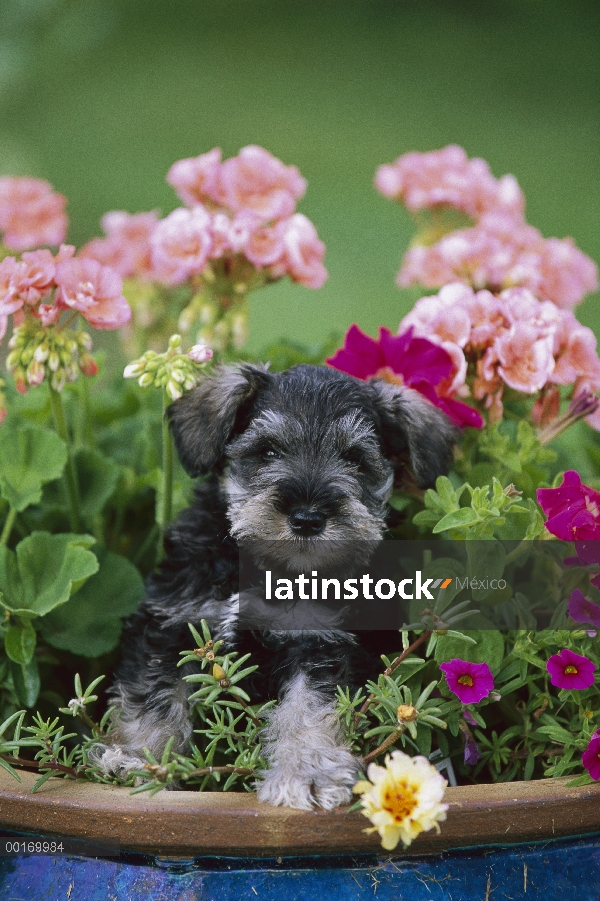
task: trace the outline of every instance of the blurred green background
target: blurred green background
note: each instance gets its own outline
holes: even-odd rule
[[[597,0],[305,0],[0,0],[0,172],[44,177],[69,198],[70,240],[78,244],[99,233],[99,217],[109,209],[169,211],[179,204],[163,177],[173,161],[220,146],[228,157],[248,143],[259,143],[288,163],[296,164],[310,184],[299,209],[313,220],[327,246],[328,283],[318,292],[283,282],[251,297],[251,351],[282,335],[310,344],[343,332],[353,320],[372,333],[380,323],[394,328],[419,294],[399,291],[393,284],[399,261],[413,231],[405,211],[377,194],[371,184],[376,167],[411,149],[429,150],[455,142],[489,161],[495,176],[513,172],[526,192],[528,219],[546,235],[573,236],[583,250],[599,261],[599,6]],[[600,334],[600,306],[597,295],[580,308],[579,317]]]

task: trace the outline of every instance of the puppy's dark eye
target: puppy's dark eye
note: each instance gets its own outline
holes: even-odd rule
[[[280,458],[281,454],[273,448],[269,447],[264,449],[261,454],[262,459],[266,462],[269,462]]]

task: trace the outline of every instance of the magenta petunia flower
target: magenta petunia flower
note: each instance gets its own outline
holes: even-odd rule
[[[587,749],[582,753],[582,763],[594,780],[600,780],[600,730],[596,730],[591,739]]]
[[[489,695],[494,686],[493,676],[487,663],[474,663],[456,658],[444,663],[440,664],[440,668],[445,674],[448,687],[460,700],[464,704],[477,703]]]
[[[482,428],[484,420],[475,409],[453,398],[438,394],[443,382],[451,377],[454,367],[450,354],[441,346],[421,337],[414,337],[412,328],[401,335],[395,336],[386,328],[380,327],[378,341],[364,333],[354,323],[346,333],[344,346],[326,361],[332,367],[364,380],[376,377],[417,390],[442,411],[458,426]]]
[[[537,489],[537,500],[547,517],[546,528],[559,539],[567,541],[580,540],[600,540],[600,492],[582,484],[580,475],[576,471],[570,470],[564,473],[563,482],[558,488]]]
[[[589,688],[595,681],[595,664],[588,658],[578,654],[565,647],[557,654],[550,656],[546,666],[552,685],[561,689],[574,690],[583,690]]]
[[[570,596],[568,603],[568,613],[572,620],[578,623],[590,623],[599,628],[600,628],[600,606],[584,596],[580,589],[575,589]]]

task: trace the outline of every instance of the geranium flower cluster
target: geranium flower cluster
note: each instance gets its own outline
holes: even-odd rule
[[[14,253],[44,245],[58,246],[65,238],[68,227],[68,219],[65,212],[66,198],[53,190],[52,185],[41,179],[6,176],[0,179],[0,233],[3,245]]]
[[[571,395],[574,399],[586,398],[577,415],[587,415],[588,421],[594,428],[600,428],[600,415],[595,412],[598,405],[594,395],[600,388],[600,360],[597,353],[597,340],[591,329],[581,325],[570,310],[561,309],[549,301],[539,300],[528,288],[511,288],[495,294],[486,289],[477,291],[460,281],[445,286],[437,295],[422,297],[399,325],[400,334],[412,328],[414,333],[438,341],[454,360],[454,374],[451,390],[467,394],[466,380],[469,374],[470,388],[475,399],[483,401],[491,420],[501,419],[503,411],[502,397],[506,387],[530,395],[539,394],[533,409],[533,420],[541,425],[557,417],[560,405],[560,386],[572,386]]]
[[[496,293],[511,287],[526,287],[540,300],[549,300],[561,308],[572,308],[598,287],[597,267],[592,260],[579,250],[571,239],[544,238],[539,231],[525,222],[523,194],[513,176],[508,175],[496,180],[483,160],[469,159],[462,147],[451,146],[429,153],[410,153],[378,169],[375,181],[377,189],[387,197],[403,202],[411,212],[427,211],[435,217],[445,210],[454,208],[474,220],[470,227],[457,229],[429,241],[430,233],[422,243],[418,237],[406,255],[397,279],[399,286],[419,284],[433,289],[458,280],[477,290],[486,289]]]
[[[75,247],[62,244],[56,257],[47,249],[24,252],[19,259],[12,256],[5,257],[0,264],[0,340],[6,334],[9,317],[13,317],[14,332],[9,342],[8,369],[13,372],[18,389],[25,392],[29,386],[37,386],[48,376],[54,389],[61,390],[66,381],[73,381],[81,371],[88,375],[95,374],[96,366],[89,354],[91,340],[86,332],[74,332],[66,328],[79,312],[93,328],[113,330],[129,321],[131,311],[122,291],[122,280],[114,270],[93,260],[75,257]],[[62,313],[72,314],[66,321],[60,322]]]
[[[497,180],[492,174],[486,161],[478,158],[469,159],[464,149],[456,145],[450,145],[440,150],[427,153],[411,152],[399,157],[394,163],[381,165],[376,172],[375,185],[384,196],[402,202],[413,213],[442,206],[449,206],[462,211],[472,218],[477,219],[487,212],[495,211],[505,213],[514,218],[522,216],[525,206],[525,199],[514,176],[506,175]]]
[[[230,290],[243,294],[256,287],[288,275],[292,280],[311,288],[320,288],[328,276],[323,264],[324,248],[314,226],[306,216],[295,212],[296,202],[305,194],[306,182],[296,167],[286,165],[263,148],[251,145],[243,148],[238,156],[222,161],[220,149],[216,148],[197,157],[178,161],[169,170],[167,178],[185,204],[160,221],[154,212],[131,216],[122,212],[109,213],[102,221],[107,238],[90,241],[81,254],[111,265],[125,277],[136,276],[174,286],[202,276],[211,285],[216,279],[228,281]]]

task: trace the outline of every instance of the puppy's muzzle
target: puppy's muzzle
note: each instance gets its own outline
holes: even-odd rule
[[[327,521],[327,516],[321,511],[304,507],[295,508],[289,515],[288,520],[291,528],[294,534],[300,537],[316,537],[324,531]]]

